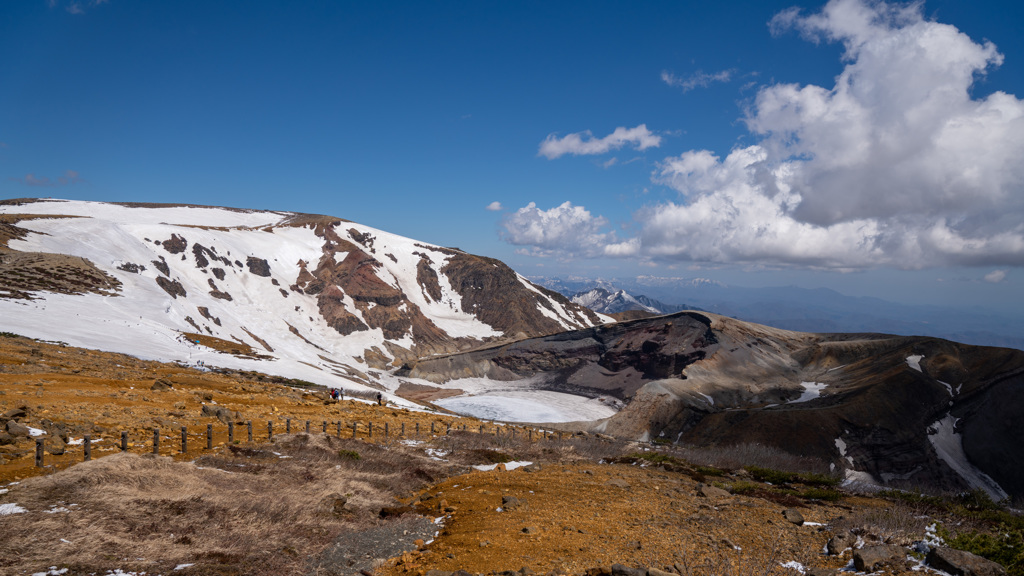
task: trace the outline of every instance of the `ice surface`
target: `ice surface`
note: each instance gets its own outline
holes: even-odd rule
[[[561,422],[595,420],[609,417],[615,414],[615,410],[598,400],[569,394],[548,391],[525,390],[499,392],[469,396],[458,396],[435,401],[436,404],[453,411],[483,419],[516,422]]]
[[[788,402],[788,404],[799,403],[805,402],[816,399],[820,397],[820,393],[828,386],[824,383],[806,382],[800,382],[804,389],[804,391],[799,398]]]

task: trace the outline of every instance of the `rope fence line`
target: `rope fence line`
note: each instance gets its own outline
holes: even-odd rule
[[[161,436],[161,428],[153,427],[151,442],[129,443],[130,435],[128,431],[119,431],[119,444],[105,450],[110,451],[120,448],[120,452],[129,452],[131,448],[149,449],[153,455],[184,455],[188,453],[190,436],[197,442],[192,446],[201,446],[200,450],[214,451],[215,424],[207,423],[204,432],[190,432],[188,426],[180,426],[180,451],[175,451],[172,436]],[[382,428],[369,421],[363,424],[357,420],[345,425],[343,420],[332,421],[323,420],[318,427],[323,434],[327,434],[329,427],[333,427],[336,437],[341,438],[343,433],[353,439],[362,438],[369,440],[422,439],[426,433],[418,420],[410,427],[411,435],[407,434],[406,422],[400,422],[398,430],[392,430],[390,422],[385,422]],[[491,428],[482,423],[475,432],[481,435],[492,435],[496,438],[506,437],[512,440],[525,440],[531,443],[537,440],[563,439],[578,436],[576,434],[508,424],[500,425],[492,423]],[[464,424],[460,426],[449,421],[439,423],[436,419],[430,423],[429,439],[451,434],[453,429],[457,432],[474,432]],[[255,440],[272,441],[274,434],[274,420],[266,421],[266,434],[264,438],[254,437],[252,420],[245,420],[247,442],[251,443]],[[35,467],[45,469],[45,437],[35,437]],[[90,433],[82,438],[83,461],[91,461],[93,444],[107,440],[101,437],[94,440]],[[235,440],[235,422],[226,422],[226,446],[241,444],[241,440]],[[285,434],[292,434],[292,418],[285,418]],[[596,439],[606,442],[627,442],[600,435]],[[311,433],[312,420],[304,420],[305,434]],[[168,441],[161,447],[161,439]]]

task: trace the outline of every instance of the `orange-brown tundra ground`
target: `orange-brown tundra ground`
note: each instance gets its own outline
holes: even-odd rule
[[[471,472],[446,479],[406,501],[426,516],[444,519],[438,536],[419,550],[382,563],[377,572],[394,576],[422,574],[431,569],[480,573],[527,568],[536,572],[582,573],[591,568],[617,563],[701,574],[796,574],[780,564],[793,560],[805,566],[841,568],[850,556],[828,557],[821,552],[830,535],[829,526],[844,517],[886,507],[885,501],[847,495],[839,503],[805,502],[799,508],[808,523],[798,527],[782,516],[788,506],[754,496],[732,495],[708,498],[699,494],[697,481],[687,475],[650,466],[599,463],[553,453],[540,467]],[[325,402],[323,396],[253,373],[223,374],[21,338],[0,337],[0,412],[25,406],[28,426],[43,427],[43,420],[63,423],[73,439],[89,433],[94,440],[93,458],[116,453],[121,430],[129,433],[132,452],[151,453],[153,427],[161,430],[161,453],[186,462],[206,453],[206,424],[214,424],[213,452],[223,451],[227,443],[227,424],[200,412],[205,403],[240,412],[233,420],[253,422],[254,441],[266,440],[268,420],[278,434],[285,432],[285,418],[292,418],[293,431],[300,431],[309,419],[313,432],[319,432],[326,420],[333,435],[340,421],[344,438],[351,437],[351,423],[359,423],[359,437],[366,437],[366,425],[373,421],[378,441],[387,422],[394,437],[404,422],[409,437],[418,423],[424,440],[433,422],[439,433],[449,424],[476,429],[478,420],[382,407],[359,401]],[[34,467],[34,443],[24,439],[0,448],[0,484],[66,468],[83,459],[82,445],[68,445],[63,455],[46,454],[46,469]],[[704,480],[727,488],[740,479],[725,475]],[[180,452],[180,426],[189,427],[188,452]],[[506,495],[522,502],[516,509],[502,509]],[[151,390],[157,379],[172,385],[168,390]],[[246,440],[245,426],[235,426],[235,439]]]

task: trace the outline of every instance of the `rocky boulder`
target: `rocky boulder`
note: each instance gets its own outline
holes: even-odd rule
[[[930,567],[949,573],[954,576],[1006,576],[1007,572],[1002,565],[969,552],[943,547],[936,547],[929,552],[926,561]]]
[[[896,566],[902,564],[906,557],[906,551],[901,547],[889,545],[877,545],[875,546],[868,546],[854,551],[853,556],[854,566],[858,572],[872,572],[879,568],[886,566]]]
[[[201,411],[201,416],[208,417],[214,417],[226,424],[230,422],[241,422],[241,414],[226,407],[207,404],[203,404]]]
[[[7,421],[6,430],[9,435],[15,438],[26,438],[30,436],[30,430],[28,427],[13,420]]]
[[[857,540],[856,536],[847,530],[834,535],[826,544],[826,550],[829,555],[837,555],[847,549],[851,548],[855,545]]]

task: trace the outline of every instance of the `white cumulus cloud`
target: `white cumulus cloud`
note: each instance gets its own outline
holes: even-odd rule
[[[551,159],[555,159],[567,154],[578,155],[596,155],[619,149],[627,145],[632,145],[635,149],[640,150],[659,146],[661,142],[661,137],[647,129],[646,124],[641,124],[633,128],[618,127],[612,133],[602,138],[594,138],[590,131],[575,133],[559,138],[555,134],[551,134],[540,144],[538,155]]]
[[[609,222],[601,216],[595,216],[581,206],[575,206],[569,201],[547,210],[541,210],[532,201],[528,205],[506,216],[502,222],[502,235],[504,240],[514,245],[532,247],[526,252],[538,256],[562,255],[591,257],[601,255],[609,244],[614,244],[615,238],[613,233],[601,231]]]
[[[1006,267],[1024,264],[1024,101],[1002,91],[975,96],[976,82],[1004,59],[991,42],[977,43],[953,26],[925,19],[921,3],[891,4],[870,0],[832,0],[821,11],[806,15],[793,8],[772,19],[771,33],[797,32],[810,40],[842,43],[844,67],[833,86],[774,84],[761,88],[742,119],[756,143],[721,156],[706,150],[691,150],[659,162],[651,180],[679,191],[680,198],[645,208],[634,215],[639,233],[623,242],[609,235],[592,237],[605,243],[589,253],[673,260],[839,269],[886,267],[910,269],[950,265]],[[581,147],[601,148],[603,141],[548,137],[551,158]],[[683,82],[669,74],[667,84]]]
[[[503,210],[502,204],[498,201],[494,201],[485,207],[486,210],[491,211],[499,211]]]

